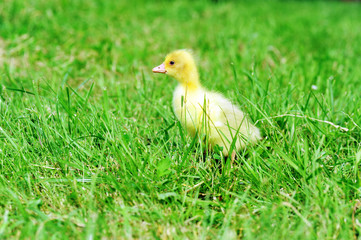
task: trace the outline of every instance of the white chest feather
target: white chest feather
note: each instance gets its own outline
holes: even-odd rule
[[[210,125],[210,124],[216,127],[221,127],[224,123],[220,120],[223,118],[222,105],[227,108],[232,105],[229,101],[225,99],[219,94],[211,92],[207,92],[202,89],[193,90],[188,90],[180,85],[174,90],[173,101],[173,108],[176,115],[180,122],[187,128],[188,132],[194,135],[197,129],[199,130],[202,127]]]
[[[204,111],[203,107],[205,102],[207,101],[205,93],[202,89],[199,89],[194,91],[190,91],[182,86],[180,84],[175,90],[173,96],[173,107],[175,114],[179,120],[187,129],[192,135],[194,135],[200,123],[202,114]]]

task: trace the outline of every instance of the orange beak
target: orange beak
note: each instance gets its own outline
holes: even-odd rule
[[[162,63],[162,64],[158,66],[153,68],[152,71],[155,73],[164,73],[168,72],[166,71],[164,63]]]

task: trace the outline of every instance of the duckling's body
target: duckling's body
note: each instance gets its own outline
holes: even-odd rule
[[[236,141],[233,149],[237,151],[243,148],[248,144],[254,143],[261,139],[260,132],[258,128],[251,124],[240,109],[219,93],[209,91],[203,88],[199,82],[197,69],[192,56],[188,51],[182,50],[178,50],[169,54],[163,64],[153,69],[153,72],[158,72],[165,73],[177,79],[180,83],[176,88],[173,94],[173,107],[175,114],[181,123],[186,129],[191,136],[195,136],[197,133],[206,138],[206,142],[212,147],[218,145],[224,149],[222,151],[224,156],[228,156],[233,141]]]

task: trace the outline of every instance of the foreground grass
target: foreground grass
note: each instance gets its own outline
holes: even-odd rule
[[[348,3],[296,2],[225,3],[193,2],[134,3],[97,1],[2,1],[0,11],[0,160],[0,238],[41,239],[50,237],[55,239],[94,238],[177,238],[229,239],[242,237],[248,239],[290,238],[331,238],[350,239],[358,236],[360,229],[360,164],[361,156],[360,135],[361,113],[360,106],[361,50],[360,5]],[[197,55],[203,82],[208,88],[222,92],[245,110],[262,131],[265,138],[262,143],[239,154],[234,169],[226,165],[222,173],[218,172],[216,155],[203,156],[202,148],[188,138],[173,115],[170,105],[175,80],[151,74],[151,68],[160,63],[167,52],[179,48],[192,48]],[[344,131],[334,124],[349,129]]]

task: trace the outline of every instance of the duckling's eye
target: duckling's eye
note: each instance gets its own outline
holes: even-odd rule
[[[174,61],[170,61],[170,65],[174,65],[175,62]]]

